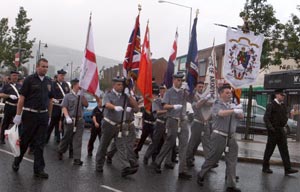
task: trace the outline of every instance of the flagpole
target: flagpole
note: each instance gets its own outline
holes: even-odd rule
[[[87,35],[86,42],[85,51],[86,51],[88,44],[89,37],[91,25],[91,22],[92,12],[90,12],[89,22]]]

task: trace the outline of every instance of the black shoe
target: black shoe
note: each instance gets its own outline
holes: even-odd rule
[[[180,162],[176,159],[173,159],[172,161],[173,163],[177,163]]]
[[[148,158],[144,157],[143,162],[145,165],[148,165]]]
[[[136,163],[130,163],[132,169],[133,168],[138,168],[139,166],[139,164],[135,162]]]
[[[103,168],[101,167],[102,168],[98,167],[96,169],[97,172],[102,173],[103,173]]]
[[[159,174],[163,173],[162,172],[160,165],[156,164],[158,163],[153,162],[152,165],[154,169],[155,172]]]
[[[234,187],[227,187],[226,190],[226,192],[240,192],[242,191],[238,188]]]
[[[112,164],[112,158],[110,156],[106,156],[106,163],[108,164]]]
[[[12,167],[13,171],[17,172],[19,169],[19,163],[16,162],[16,159],[15,159],[12,165]]]
[[[298,172],[298,170],[290,168],[290,169],[285,170],[285,175],[293,174]]]
[[[58,152],[58,160],[62,160],[63,158],[63,153]]]
[[[190,168],[195,166],[196,165],[192,162],[188,163],[187,162],[187,167],[189,167]]]
[[[180,174],[179,172],[178,178],[181,179],[186,180],[190,180],[192,177],[193,176],[185,172],[181,172]]]
[[[239,176],[236,176],[235,179],[237,183],[239,179]],[[225,180],[227,180],[227,175],[225,175]]]
[[[274,172],[269,168],[263,168],[262,171],[263,173],[272,174]]]
[[[174,165],[170,164],[166,164],[163,166],[167,169],[174,169]]]
[[[69,158],[72,159],[73,157],[73,150],[69,150]]]
[[[1,140],[0,144],[1,143],[2,144],[6,144],[4,140]]]
[[[43,171],[38,172],[34,173],[34,176],[38,178],[47,179],[48,179],[49,175]]]
[[[83,161],[80,160],[80,159],[76,159],[73,161],[73,165],[81,165],[79,166],[83,165]]]
[[[204,178],[199,176],[198,175],[197,180],[198,185],[203,186],[204,184]]]
[[[121,173],[121,176],[124,177],[128,175],[135,174],[138,170],[138,168],[128,167],[127,167],[123,169]]]

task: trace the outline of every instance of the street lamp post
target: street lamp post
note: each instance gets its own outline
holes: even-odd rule
[[[189,38],[188,42],[189,40],[188,44],[189,44],[191,37],[191,30],[192,16],[192,7],[191,7],[184,5],[172,2],[170,1],[160,0],[157,2],[162,3],[167,3],[175,5],[182,7],[184,7],[190,9],[190,15],[189,30]]]
[[[71,62],[66,64],[66,66],[69,66],[70,64],[70,70],[71,68],[70,75],[70,82],[72,80],[73,76],[72,77],[73,70],[72,72],[73,68],[73,61],[71,61]]]
[[[39,40],[38,48],[36,58],[36,63],[38,63],[38,60],[41,59],[40,48],[41,50],[41,44],[42,46],[43,44],[46,49],[48,47],[47,43],[43,43],[41,42],[43,41]]]

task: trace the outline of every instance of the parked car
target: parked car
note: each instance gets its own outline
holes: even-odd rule
[[[258,134],[267,134],[267,129],[263,119],[264,113],[265,115],[266,108],[253,102],[251,102],[255,104],[252,107],[251,112],[251,116],[249,133]],[[246,105],[247,107],[247,102],[242,102],[243,104],[244,116],[245,116],[243,120],[241,120],[237,128],[237,132],[240,133],[245,133],[246,124],[247,112]],[[297,125],[297,121],[296,121],[292,119],[288,119],[287,125],[285,127],[287,134],[294,134],[296,133]]]
[[[87,100],[89,105],[88,106],[87,108],[84,108],[84,113],[83,117],[85,121],[85,126],[89,127],[90,126],[92,125],[92,112],[93,110],[97,105],[96,99],[91,95],[86,93],[83,95],[85,96]]]

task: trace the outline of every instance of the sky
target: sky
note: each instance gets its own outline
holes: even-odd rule
[[[4,17],[9,18],[10,26],[14,25],[20,6],[23,6],[27,12],[28,18],[32,18],[31,27],[29,38],[36,38],[36,43],[40,40],[45,43],[61,46],[83,51],[86,40],[88,21],[90,13],[92,11],[92,20],[95,49],[96,54],[117,60],[123,61],[125,54],[129,37],[134,26],[135,19],[138,13],[138,4],[142,4],[142,10],[140,16],[141,42],[143,42],[147,20],[149,20],[150,36],[150,47],[153,54],[151,58],[169,57],[173,41],[174,41],[176,28],[178,28],[178,56],[186,54],[188,50],[190,15],[191,9],[167,3],[159,3],[158,0],[1,0],[0,13],[0,18]],[[196,9],[199,9],[197,28],[197,33],[198,49],[203,49],[212,46],[214,37],[216,44],[221,44],[225,42],[225,37],[226,29],[221,27],[215,26],[214,23],[220,23],[232,26],[242,25],[243,21],[238,15],[243,9],[246,0],[228,0],[224,1],[220,0],[169,0],[172,2],[190,7],[192,7],[192,19],[195,17]],[[300,4],[299,0],[268,0],[268,3],[272,4],[276,12],[276,17],[285,23],[290,17],[291,13],[300,14],[296,9],[296,5]],[[37,52],[33,49],[33,53]]]

